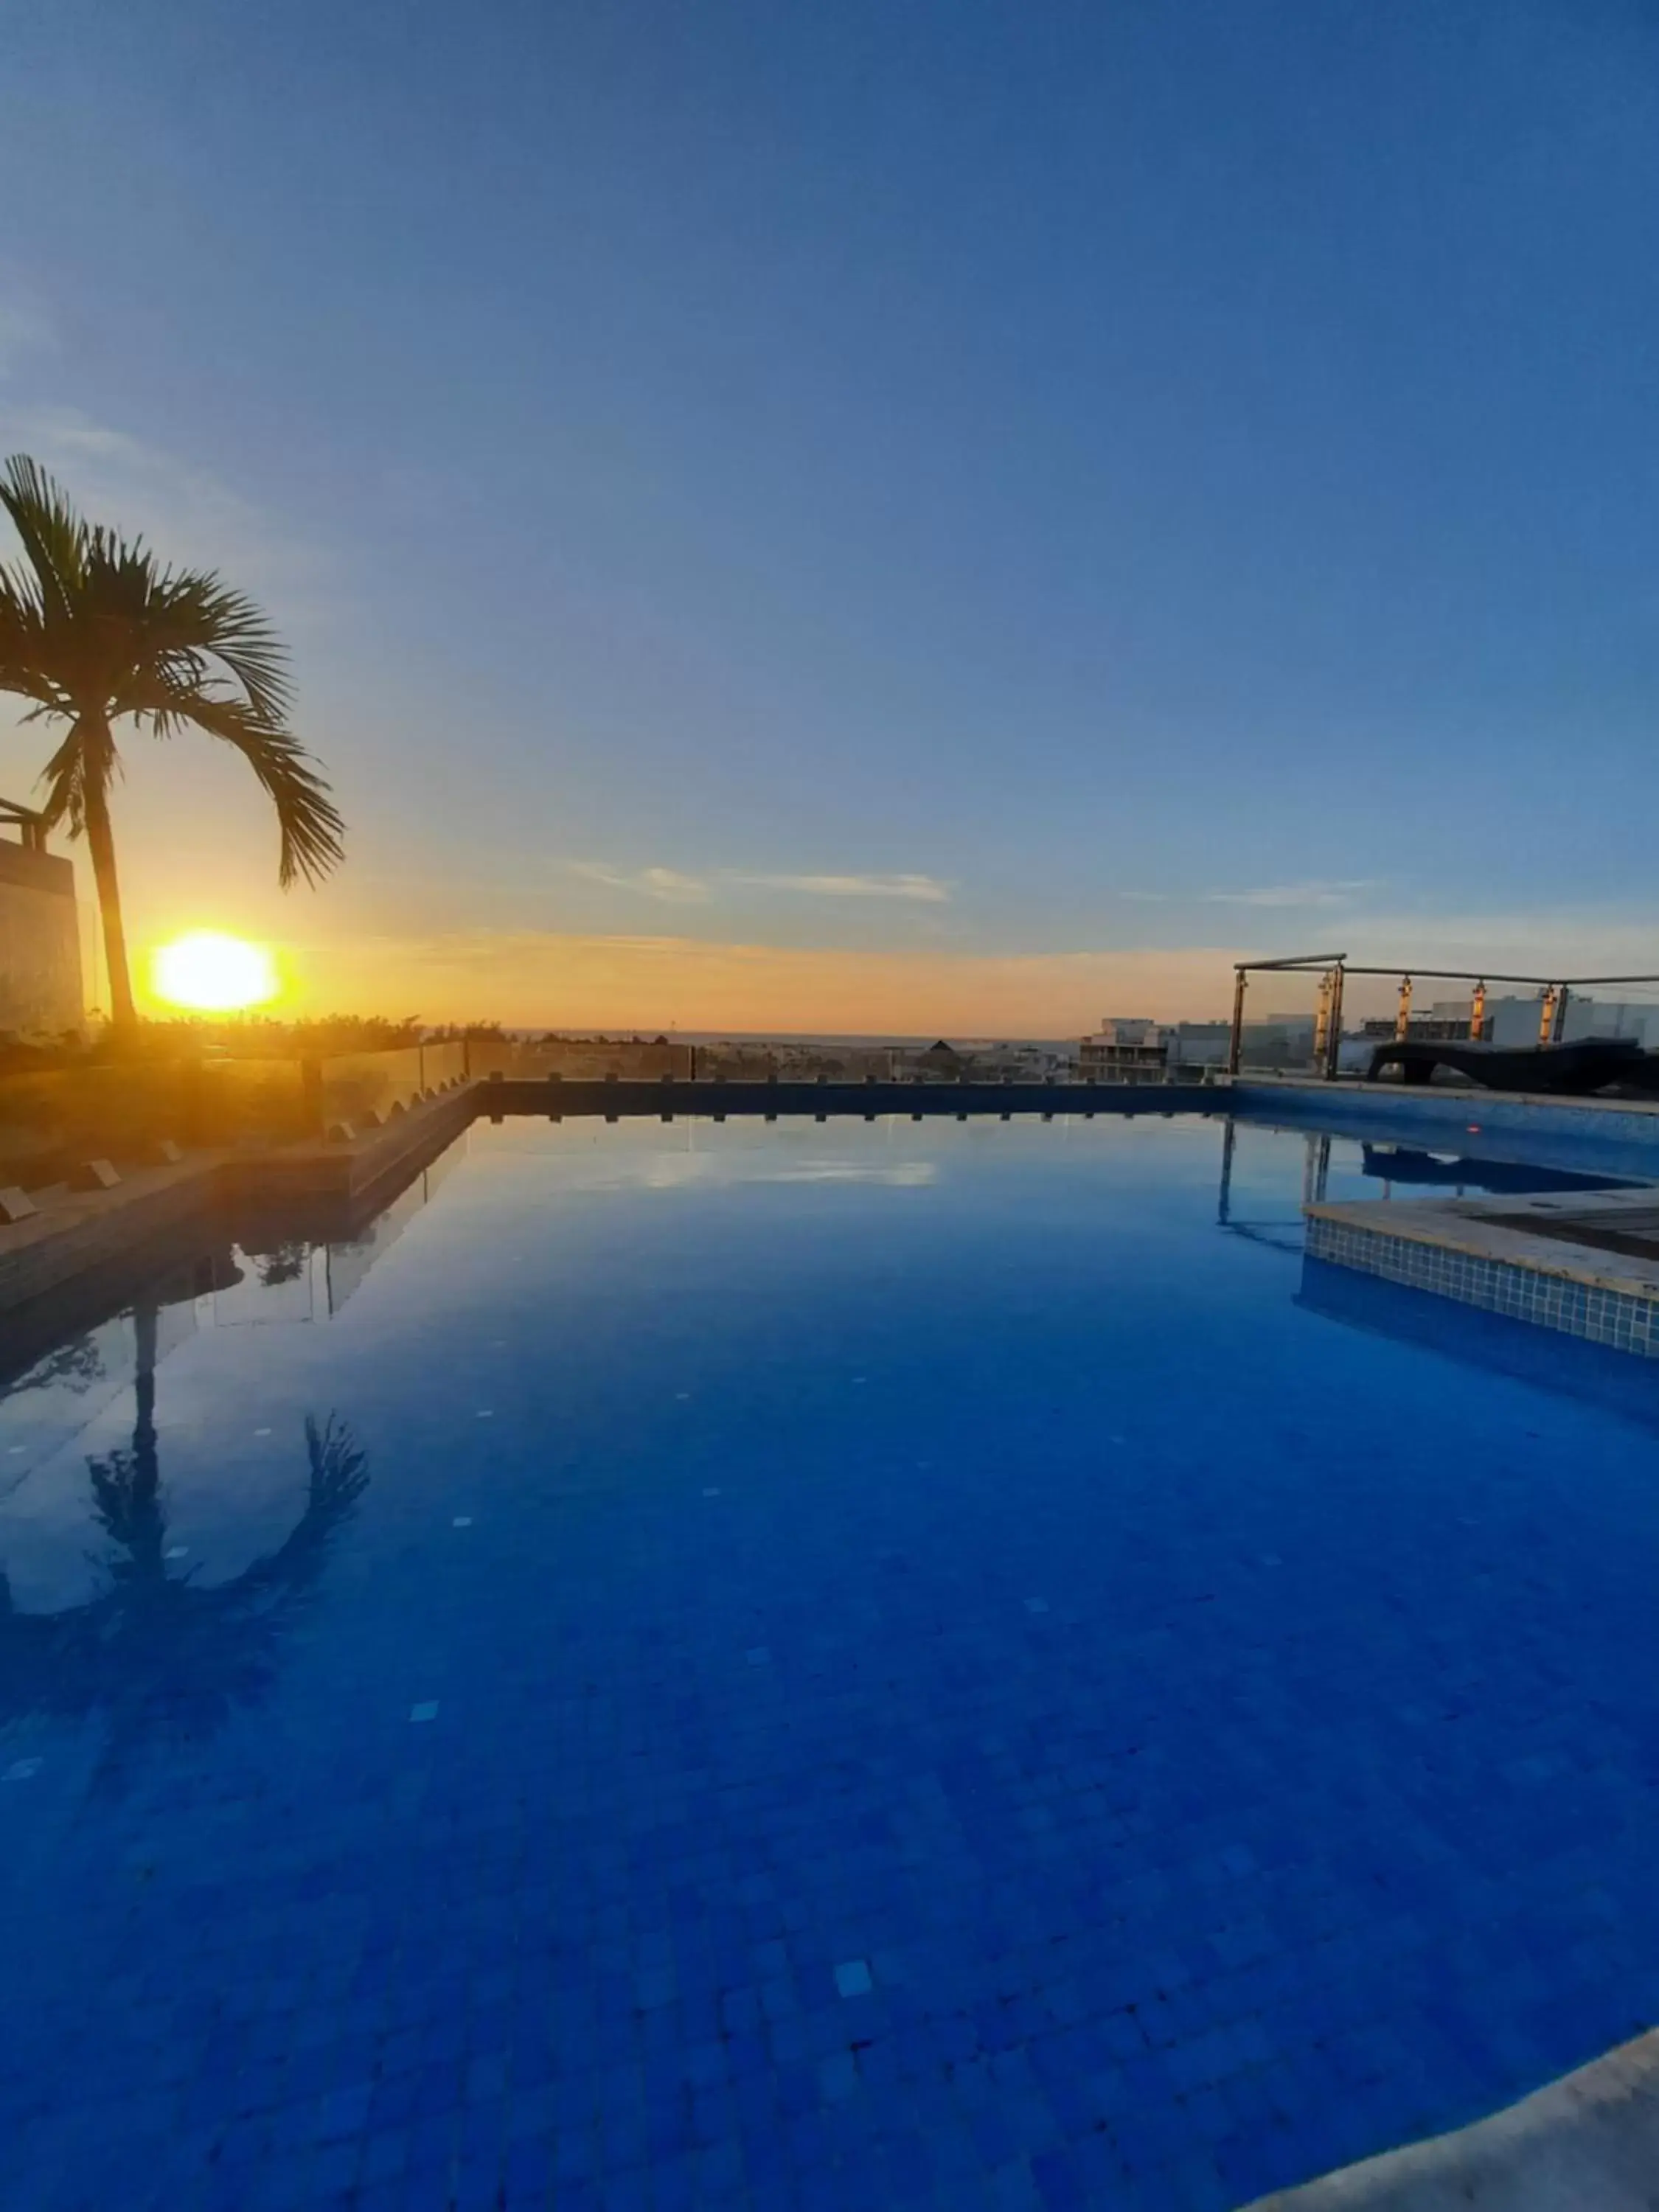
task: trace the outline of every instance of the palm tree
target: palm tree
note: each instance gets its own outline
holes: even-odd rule
[[[163,738],[191,725],[239,750],[275,805],[280,836],[279,882],[286,889],[300,876],[315,884],[343,858],[343,823],[310,757],[285,726],[290,694],[284,652],[261,611],[210,571],[163,568],[143,543],[82,520],[53,478],[28,457],[15,455],[0,472],[0,501],[21,543],[26,565],[0,567],[0,688],[33,702],[27,719],[55,718],[70,727],[43,774],[48,823],[66,820],[72,836],[86,836],[98,893],[115,1024],[125,1028],[136,1023],[109,810],[109,787],[119,764],[111,726],[125,716]]]

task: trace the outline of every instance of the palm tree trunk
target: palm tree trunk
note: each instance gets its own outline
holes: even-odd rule
[[[117,1030],[135,1029],[137,1018],[131,988],[112,836],[107,802],[107,776],[94,771],[85,777],[84,804],[86,833],[98,897],[110,988],[112,1020]],[[106,732],[105,751],[109,749]]]
[[[155,1454],[155,1370],[157,1361],[159,1307],[154,1297],[136,1301],[133,1310],[135,1333],[135,1458],[142,1462],[147,1455],[153,1461]]]

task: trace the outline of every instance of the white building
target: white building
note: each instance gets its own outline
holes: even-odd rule
[[[1084,1081],[1115,1082],[1162,1081],[1165,1074],[1173,1031],[1147,1018],[1103,1018],[1098,1031],[1080,1040],[1078,1072]]]
[[[1631,1038],[1650,1049],[1659,1047],[1659,1004],[1601,1000],[1570,991],[1561,1031],[1562,1042],[1591,1038]],[[1484,1033],[1486,1041],[1505,1048],[1523,1048],[1539,1044],[1543,1012],[1543,993],[1487,998]]]

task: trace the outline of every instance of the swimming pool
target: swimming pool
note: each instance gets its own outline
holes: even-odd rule
[[[479,1126],[357,1240],[198,1237],[136,1304],[57,1346],[0,1400],[0,1902],[5,1961],[0,2092],[10,2207],[1223,2207],[1503,2102],[1653,2021],[1659,2002],[1659,1686],[1652,1666],[1659,1388],[1644,1364],[1303,1263],[1298,1205],[1314,1176],[1336,1198],[1380,1189],[1358,1139],[1152,1118],[1053,1123]]]

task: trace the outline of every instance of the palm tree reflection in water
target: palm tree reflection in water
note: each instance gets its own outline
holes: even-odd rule
[[[88,1462],[95,1517],[115,1548],[102,1562],[108,1585],[83,1603],[48,1614],[17,1611],[3,1570],[0,1570],[0,1724],[34,1713],[76,1721],[101,1717],[106,1735],[95,1779],[106,1786],[124,1780],[146,1742],[200,1743],[221,1727],[238,1704],[257,1702],[270,1687],[282,1642],[305,1610],[322,1571],[332,1536],[349,1519],[369,1480],[365,1455],[347,1425],[331,1414],[321,1425],[307,1414],[304,1430],[309,1473],[304,1511],[283,1542],[228,1583],[198,1586],[190,1571],[170,1573],[155,1419],[156,1309],[137,1310],[137,1406],[132,1445]]]

